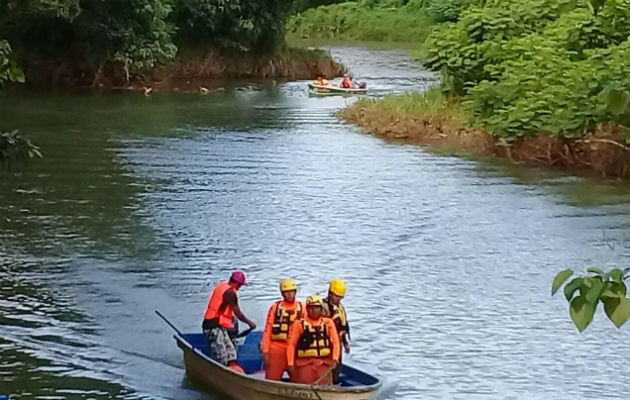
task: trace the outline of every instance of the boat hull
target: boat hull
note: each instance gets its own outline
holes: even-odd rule
[[[360,387],[326,386],[296,384],[280,381],[271,381],[236,372],[213,361],[199,349],[190,344],[185,338],[179,335],[175,335],[178,344],[184,353],[184,358],[187,374],[194,380],[215,392],[219,393],[232,399],[247,400],[292,400],[297,399],[330,400],[366,400],[373,399],[381,384],[380,380],[353,368],[348,366],[343,366],[345,372],[349,374],[359,374],[373,380],[374,384]]]

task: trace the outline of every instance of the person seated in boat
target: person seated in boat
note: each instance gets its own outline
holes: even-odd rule
[[[252,330],[256,328],[256,324],[245,316],[241,310],[239,305],[237,292],[243,286],[248,285],[244,271],[237,270],[232,273],[228,282],[223,281],[218,283],[214,289],[211,295],[205,312],[202,326],[203,332],[208,342],[211,357],[218,362],[227,366],[236,362],[237,358],[237,344],[236,337],[229,335],[235,324],[234,315],[243,322],[249,325]]]
[[[346,354],[350,352],[350,345],[349,341],[350,337],[350,330],[347,318],[347,314],[345,308],[341,303],[346,293],[346,285],[344,281],[340,279],[333,279],[329,284],[328,296],[324,299],[323,316],[326,317],[331,318],[334,323],[338,333],[340,342],[343,346]],[[333,384],[336,384],[340,382],[339,377],[341,371],[342,355],[340,352],[339,362],[337,366],[333,371]]]
[[[332,369],[337,366],[340,355],[340,348],[339,337],[334,323],[331,319],[322,316],[324,301],[321,296],[313,295],[306,299],[306,314],[303,319],[294,321],[290,328],[287,343],[287,361],[291,382],[308,384],[316,382],[323,385],[332,383]]]
[[[297,285],[295,281],[291,279],[285,279],[280,282],[280,291],[283,299],[274,302],[269,309],[262,339],[261,349],[265,366],[265,375],[266,379],[277,380],[281,380],[284,372],[287,368],[287,341],[289,329],[293,322],[302,318],[305,312],[305,308],[300,301],[296,301]]]
[[[328,80],[321,76],[319,76],[314,84],[322,86],[327,86],[331,84],[328,81]]]
[[[353,77],[352,75],[345,74],[343,78],[340,86],[343,88],[351,89],[354,88]]]

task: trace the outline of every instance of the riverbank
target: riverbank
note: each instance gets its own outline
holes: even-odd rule
[[[286,25],[287,39],[292,40],[303,38],[326,40],[379,41],[384,42],[413,42],[419,45],[424,41],[436,23],[421,1],[411,1],[407,4],[395,6],[391,5],[367,4],[367,2],[347,2],[311,8],[290,17]]]
[[[51,67],[49,63],[31,62],[26,69],[28,86],[55,88],[85,88],[147,90],[155,91],[198,90],[200,84],[211,88],[217,86],[222,80],[244,78],[267,79],[314,79],[319,76],[330,78],[341,76],[345,71],[345,67],[333,59],[329,53],[323,50],[306,48],[289,48],[275,55],[265,56],[257,56],[241,53],[223,53],[215,51],[195,52],[185,52],[179,55],[173,63],[159,66],[142,74],[127,75],[121,66],[112,65],[94,70],[84,66],[71,66],[60,64]]]
[[[365,132],[385,140],[418,145],[445,150],[456,153],[480,156],[494,156],[504,158],[516,163],[537,163],[552,167],[567,169],[574,171],[594,171],[605,177],[612,177],[623,180],[630,178],[629,149],[622,138],[628,129],[613,123],[600,123],[593,131],[573,140],[541,134],[519,138],[510,142],[503,141],[483,129],[472,127],[467,124],[468,117],[462,108],[459,100],[446,98],[433,91],[426,96],[418,93],[387,97],[380,100],[364,99],[341,111],[341,115],[345,121],[356,124]]]

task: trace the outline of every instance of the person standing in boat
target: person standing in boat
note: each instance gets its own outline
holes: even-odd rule
[[[275,302],[271,306],[268,312],[267,318],[262,340],[261,349],[265,366],[265,375],[266,379],[275,380],[281,380],[284,372],[287,368],[287,341],[289,329],[293,322],[302,318],[306,310],[300,301],[296,301],[297,285],[295,281],[291,279],[285,279],[280,282],[280,291],[283,299]]]
[[[333,279],[329,285],[328,296],[324,301],[323,316],[331,318],[334,323],[338,333],[340,342],[343,346],[346,354],[350,352],[350,345],[349,341],[350,337],[350,330],[345,307],[340,303],[346,293],[346,285],[344,281],[340,279]],[[336,384],[340,382],[339,377],[341,370],[342,354],[340,354],[338,366],[333,371],[333,383]]]
[[[313,295],[306,299],[306,316],[301,320],[294,321],[290,328],[287,343],[287,359],[288,369],[292,382],[309,384],[319,380],[319,384],[330,384],[332,380],[331,370],[337,366],[340,355],[340,346],[339,337],[334,323],[331,319],[322,316],[324,301],[321,296]]]
[[[244,271],[237,270],[232,273],[228,282],[223,281],[218,283],[211,295],[204,316],[202,328],[209,345],[211,357],[218,362],[227,366],[237,361],[237,345],[236,338],[231,338],[229,332],[235,325],[234,314],[240,320],[249,325],[252,330],[256,328],[256,324],[245,316],[242,312],[239,306],[237,293],[240,288],[248,285]]]

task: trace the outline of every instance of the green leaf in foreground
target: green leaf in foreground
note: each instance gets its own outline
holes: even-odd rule
[[[595,310],[595,305],[588,302],[586,300],[583,296],[579,296],[571,301],[570,306],[570,315],[572,320],[581,333],[590,323],[592,321]]]
[[[580,288],[583,284],[584,279],[582,278],[575,278],[569,283],[564,287],[564,293],[567,300],[567,301],[571,301],[576,290]]]
[[[566,270],[559,272],[554,279],[552,285],[552,295],[554,295],[560,287],[573,273],[574,272],[570,269],[566,269]]]
[[[620,269],[616,268],[612,270],[611,270],[609,274],[612,279],[617,282],[621,283],[623,279],[623,273]]]
[[[599,281],[595,281],[591,287],[587,291],[585,296],[585,300],[589,303],[595,305],[599,298],[599,297],[603,290],[605,285],[603,282]]]
[[[625,323],[630,315],[630,299],[624,298],[620,298],[608,297],[603,300],[605,313],[614,324],[618,328]]]
[[[588,272],[594,273],[602,275],[604,274],[604,271],[598,268],[597,268],[592,267],[587,269]]]

